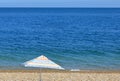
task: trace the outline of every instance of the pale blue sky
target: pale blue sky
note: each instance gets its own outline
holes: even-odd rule
[[[0,0],[0,7],[120,7],[120,0]]]

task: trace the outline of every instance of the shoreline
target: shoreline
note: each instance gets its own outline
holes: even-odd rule
[[[47,69],[42,69],[41,72],[45,72],[43,73],[50,72],[51,73],[52,72],[65,73],[120,73],[120,70],[83,70],[75,71],[65,70],[61,70]],[[0,74],[2,72],[6,72],[10,73],[15,72],[21,72],[34,73],[34,72],[38,73],[41,71],[39,69],[13,69],[11,70],[0,70]]]

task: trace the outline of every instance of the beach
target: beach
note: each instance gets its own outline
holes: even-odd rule
[[[67,71],[49,70],[42,70],[42,81],[120,81],[120,71],[79,71],[75,72]],[[0,81],[39,81],[40,79],[40,71],[38,70],[0,70]]]
[[[65,71],[55,70],[42,70],[42,81],[120,81],[120,8],[0,8],[0,81],[40,81],[40,70],[35,70],[38,69],[32,66],[41,68],[43,65],[46,68],[54,68],[56,65],[59,70],[61,66]],[[42,55],[46,56],[49,60],[42,62],[47,59],[43,58],[41,62],[41,59],[33,60],[33,59]],[[81,70],[79,71],[66,71],[66,70],[70,69],[75,70]],[[60,65],[59,69],[57,65]],[[54,62],[50,62],[50,60],[53,61]]]

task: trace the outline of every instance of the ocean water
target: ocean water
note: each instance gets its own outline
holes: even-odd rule
[[[21,64],[26,61],[30,60],[36,57],[41,55],[45,55],[46,56],[66,69],[70,69],[97,70],[120,70],[120,9],[118,8],[111,8],[107,9],[101,8],[51,8],[25,8],[27,9],[21,8],[0,8],[0,69],[16,69],[23,68],[25,69]]]

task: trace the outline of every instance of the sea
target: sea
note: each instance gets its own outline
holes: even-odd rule
[[[50,59],[64,68],[69,70],[70,69],[91,70],[120,70],[120,9],[118,8],[0,8],[0,69],[30,69],[24,67],[23,64],[25,62],[41,55],[44,55]]]

